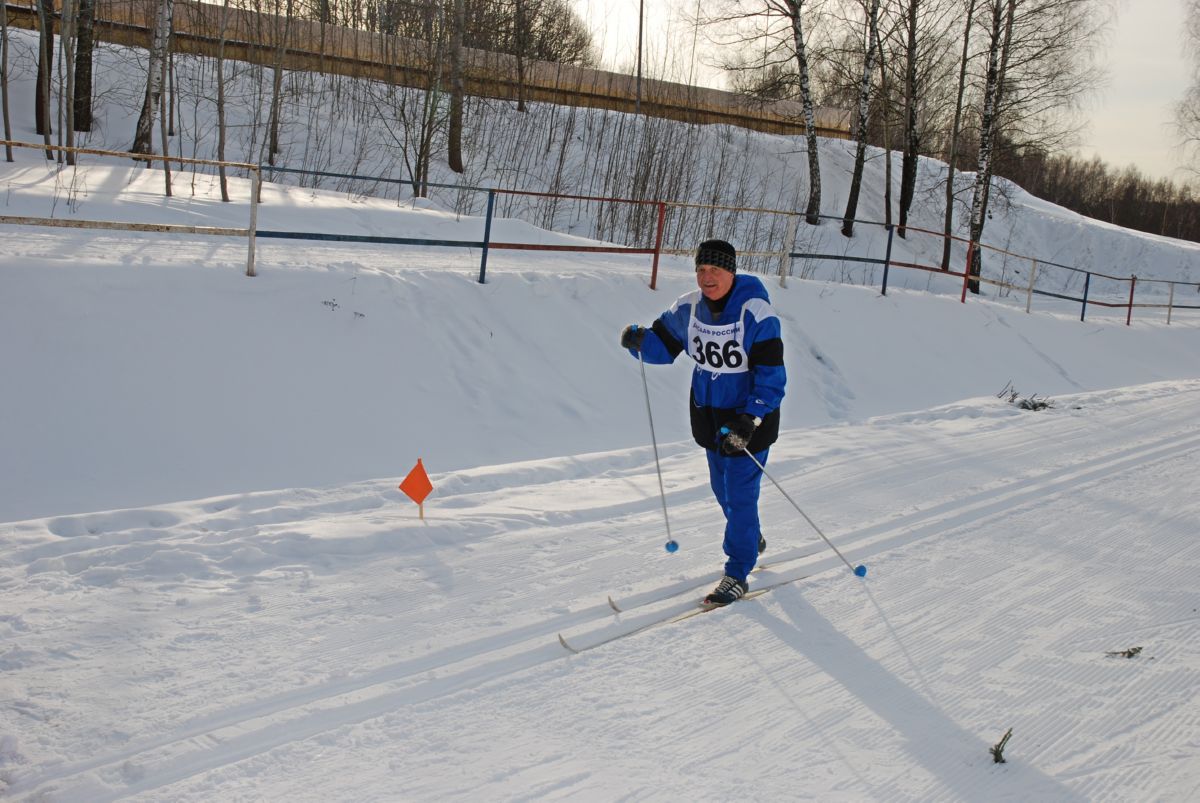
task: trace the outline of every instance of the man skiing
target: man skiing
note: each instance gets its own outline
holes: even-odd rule
[[[698,289],[682,296],[648,328],[633,324],[623,330],[619,343],[649,364],[670,364],[684,350],[695,361],[690,394],[691,429],[696,442],[706,449],[712,490],[726,517],[723,548],[727,558],[722,579],[704,602],[721,606],[737,600],[748,591],[747,578],[766,542],[760,531],[758,504],[762,472],[745,454],[746,450],[765,466],[769,449],[779,434],[779,409],[786,381],[780,324],[763,283],[755,276],[736,273],[736,250],[724,240],[708,240],[698,245],[695,260]]]

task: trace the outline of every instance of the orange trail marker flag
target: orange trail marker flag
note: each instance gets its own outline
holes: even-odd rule
[[[433,490],[432,484],[426,472],[421,459],[418,459],[417,464],[397,487],[418,504],[420,518],[423,519],[423,501]]]

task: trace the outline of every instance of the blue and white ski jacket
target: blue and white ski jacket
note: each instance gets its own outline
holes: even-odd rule
[[[664,312],[646,333],[642,345],[642,358],[649,364],[670,364],[685,348],[695,364],[691,382],[690,413],[693,436],[698,444],[713,451],[719,447],[719,429],[743,412],[763,420],[748,446],[754,454],[776,442],[779,428],[779,410],[786,382],[780,322],[770,303],[766,288],[755,275],[738,274],[719,314],[715,315],[699,289],[681,296],[668,311]]]

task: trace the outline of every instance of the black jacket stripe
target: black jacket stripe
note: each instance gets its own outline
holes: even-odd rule
[[[750,366],[776,366],[783,365],[783,344],[780,338],[772,338],[757,342],[752,345],[749,356]]]
[[[677,340],[670,332],[661,320],[656,320],[652,326],[652,330],[660,339],[668,351],[673,361],[684,348],[684,345]]]

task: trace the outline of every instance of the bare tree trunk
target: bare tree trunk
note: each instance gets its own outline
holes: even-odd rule
[[[287,0],[282,32],[277,27],[275,33],[278,38],[275,61],[273,68],[272,95],[268,128],[269,132],[268,139],[267,158],[268,164],[274,166],[276,155],[281,151],[279,135],[282,101],[282,85],[283,69],[294,11],[294,0]]]
[[[227,28],[229,8],[229,0],[224,0],[220,17],[220,30],[217,61],[216,65],[218,130],[217,159],[221,162],[226,162],[226,138],[227,134],[224,69],[224,52],[227,36]],[[222,163],[219,167],[219,177],[223,203],[230,201],[227,176],[225,167]]]
[[[811,225],[820,224],[821,181],[817,131],[806,45],[802,20],[804,0],[784,0],[790,17],[793,45],[797,62],[807,147],[809,182],[809,194],[805,215],[806,222]]]
[[[39,32],[39,55],[36,81],[35,114],[36,133],[43,135],[45,145],[51,145],[51,127],[50,107],[51,81],[53,69],[53,0],[38,0]],[[53,158],[51,150],[46,151],[47,160]]]
[[[93,115],[92,102],[95,0],[78,0],[76,25],[77,31],[77,45],[75,57],[73,107],[74,131],[91,132],[93,123]]]
[[[441,77],[439,68],[433,89],[426,93],[415,162],[416,166],[416,178],[417,186],[415,194],[419,197],[428,197],[429,176],[432,159],[433,139],[438,123],[438,111],[440,104],[440,83]]]
[[[905,128],[905,148],[902,163],[898,235],[905,237],[909,211],[914,197],[919,161],[920,138],[917,128],[918,124],[917,105],[918,100],[917,71],[917,23],[920,1],[910,0],[908,8],[907,21],[905,92],[906,117]]]
[[[969,230],[970,240],[978,242],[983,230],[983,191],[982,182],[986,180],[992,151],[996,98],[998,93],[999,61],[1002,15],[1002,0],[991,0],[991,17],[987,71],[977,159],[977,169],[973,192]],[[973,276],[980,275],[981,261],[975,248],[967,271]],[[979,293],[979,282],[971,281],[968,286],[971,292]]]
[[[948,159],[945,199],[945,237],[943,245],[942,270],[949,271],[952,241],[954,189],[960,132],[969,52],[970,36],[976,4],[976,0],[969,0],[968,4],[964,31],[955,109]]]
[[[159,0],[152,39],[147,78],[146,91],[141,112],[135,128],[135,136],[131,151],[135,153],[152,153],[152,133],[155,111],[163,91],[165,71],[164,67],[172,22],[174,6],[174,0]],[[164,141],[164,156],[166,153],[166,145]]]
[[[60,127],[60,133],[65,133],[65,146],[69,149],[75,146],[74,133],[74,72],[76,3],[72,0],[61,0],[62,15],[60,39],[62,47],[63,69],[66,85],[65,90],[60,93],[61,105],[65,106],[66,114],[66,124]],[[73,150],[67,150],[63,152],[66,164],[73,166],[77,162]]]
[[[167,107],[169,112],[168,133],[171,137],[176,135],[176,120],[178,108],[178,96],[176,92],[175,79],[176,74],[173,47],[169,46],[167,63],[168,62],[167,72],[168,80],[168,96]]]
[[[885,226],[890,228],[892,224],[892,170],[891,119],[889,114],[890,100],[888,77],[887,73],[888,67],[883,44],[883,37],[879,37],[877,43],[880,80],[880,91],[884,101],[882,108],[883,118],[883,135],[885,156],[884,215]]]
[[[997,132],[1004,73],[1001,67],[1002,54],[1006,55],[1007,45],[1010,40],[1016,0],[1008,0],[1008,22],[1002,26],[1004,0],[992,0],[992,16],[983,112],[981,120],[980,140],[969,230],[971,241],[978,245],[973,250],[969,272],[974,278],[981,275],[981,255],[978,247],[984,228],[989,189],[993,166],[993,153]],[[980,286],[978,281],[972,279],[967,283],[971,293],[979,293]]]
[[[870,0],[867,12],[868,40],[865,52],[864,65],[860,87],[855,128],[855,138],[857,143],[854,167],[841,231],[844,236],[849,237],[853,235],[854,223],[861,186],[865,161],[866,135],[869,113],[871,81],[878,38],[878,9],[880,0]]]
[[[993,117],[992,158],[988,160],[986,180],[982,183],[983,195],[981,230],[987,216],[990,199],[990,194],[995,164],[995,148],[1000,135],[1002,118],[1005,111],[1004,103],[1007,85],[1008,63],[1011,52],[1013,27],[1019,0],[1007,0],[1007,10],[1004,34],[1000,54],[1000,62],[995,104],[995,113]],[[976,249],[977,256],[980,249]]]
[[[435,10],[428,11],[425,23],[427,34],[426,38],[434,67],[431,87],[424,95],[424,106],[419,131],[415,162],[414,194],[420,197],[427,197],[431,162],[433,137],[437,127],[439,106],[441,101],[442,67],[444,60],[445,32],[440,4]]]
[[[526,112],[525,95],[525,52],[527,43],[525,13],[527,0],[515,0],[515,43],[516,59],[518,76],[517,87],[517,111]]]
[[[152,130],[154,111],[154,97],[149,81],[143,97],[143,103],[135,129],[135,136],[131,149],[131,153],[152,153]]]
[[[453,18],[451,26],[450,60],[451,70],[451,82],[448,136],[448,164],[451,170],[461,175],[464,171],[462,152],[463,104],[464,88],[462,70],[462,36],[465,19],[464,0],[453,0]]]
[[[9,100],[9,87],[8,83],[9,71],[9,46],[7,4],[4,0],[0,0],[0,106],[2,104],[4,137],[6,141],[12,141],[12,133]],[[12,145],[6,145],[6,161],[10,162],[14,161]]]
[[[434,108],[430,106],[426,124],[421,133],[421,137],[418,148],[417,161],[417,187],[415,195],[423,198],[428,197],[429,174],[432,152],[431,142],[434,125]]]
[[[163,169],[165,185],[165,196],[172,197],[172,176],[169,157],[170,156],[169,143],[170,132],[169,127],[168,93],[161,90],[166,86],[169,64],[169,53],[164,53],[164,57],[159,59],[160,76],[159,81],[160,90],[159,94],[160,135],[162,141]]]

